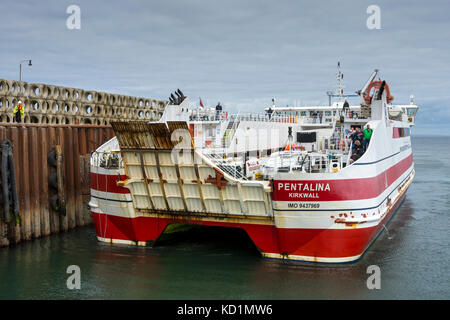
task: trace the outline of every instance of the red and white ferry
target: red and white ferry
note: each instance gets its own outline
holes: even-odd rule
[[[118,122],[112,124],[117,136],[98,148],[91,158],[91,205],[98,241],[139,245],[152,245],[169,225],[174,223],[241,228],[247,232],[264,257],[328,263],[350,262],[359,259],[371,243],[383,229],[403,200],[414,176],[414,167],[410,136],[411,128],[418,108],[413,101],[408,105],[391,105],[393,98],[385,81],[375,81],[376,69],[359,93],[361,105],[351,106],[346,100],[339,81],[337,96],[339,100],[328,106],[278,107],[274,105],[262,115],[231,114],[203,108],[190,110],[188,98],[182,95],[168,104],[160,122]],[[354,161],[349,129],[357,127],[363,128],[369,125],[374,131],[363,155]],[[338,79],[342,78],[339,70]]]

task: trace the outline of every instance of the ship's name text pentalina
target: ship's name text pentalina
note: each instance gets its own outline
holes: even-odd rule
[[[317,191],[330,191],[330,187],[329,183],[307,183],[285,182],[278,182],[277,185],[277,189],[280,191],[296,191],[301,192],[310,191],[308,192]]]

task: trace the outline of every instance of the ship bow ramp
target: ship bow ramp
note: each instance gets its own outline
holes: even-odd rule
[[[272,250],[275,236],[269,181],[249,181],[235,178],[215,164],[213,159],[195,148],[187,123],[183,121],[169,121],[165,123],[131,122],[116,122],[112,123],[120,148],[125,179],[117,183],[129,190],[132,199],[133,213],[130,218],[136,220],[133,224],[135,237],[134,242],[147,243],[156,240],[168,224],[172,223],[195,224],[214,226],[237,227],[245,230],[261,251]]]

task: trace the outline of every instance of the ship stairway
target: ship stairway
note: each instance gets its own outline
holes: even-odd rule
[[[235,133],[240,121],[239,120],[237,117],[236,119],[234,119],[230,120],[228,124],[224,134],[222,138],[222,147],[224,148],[228,148],[230,145]]]
[[[341,132],[343,129],[344,125],[341,121],[339,117],[335,122],[334,120],[334,130]]]

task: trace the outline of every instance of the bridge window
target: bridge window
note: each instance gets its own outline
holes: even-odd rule
[[[398,128],[394,127],[393,130],[393,138],[399,138],[406,137],[410,136],[410,128]]]

